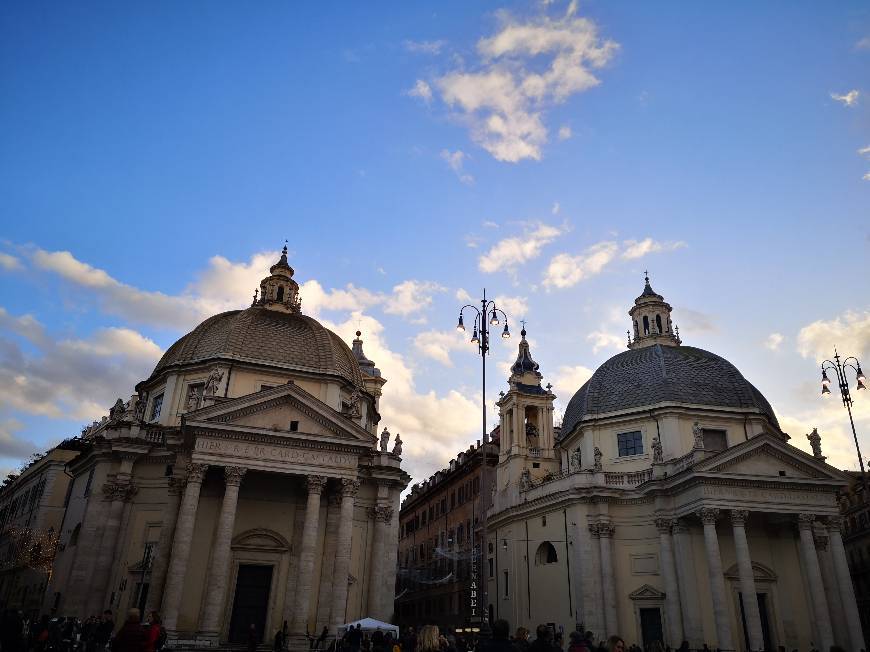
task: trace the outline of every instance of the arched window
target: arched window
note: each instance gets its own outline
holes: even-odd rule
[[[634,320],[634,334],[636,338],[639,334],[639,329],[637,320]]]
[[[650,325],[648,316],[643,316],[643,327],[644,335],[649,335],[650,333]]]
[[[661,318],[659,314],[657,314],[656,317],[656,321],[657,329],[658,333],[663,333],[662,322]]]
[[[284,298],[284,288],[283,286],[279,286],[277,290],[277,300],[278,302],[282,302]]]
[[[554,564],[558,562],[557,552],[554,546],[550,542],[546,541],[540,544],[536,552],[535,561],[536,565]]]

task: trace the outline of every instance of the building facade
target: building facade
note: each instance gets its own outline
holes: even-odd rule
[[[870,649],[870,500],[868,492],[860,473],[850,471],[851,483],[848,489],[841,496],[840,503],[843,522],[843,540],[849,567],[856,595],[857,603],[864,635],[864,649]]]
[[[77,456],[82,447],[79,442],[72,440],[63,443],[32,462],[17,476],[0,489],[0,607],[21,610],[31,617],[39,614],[45,590],[63,522],[70,478],[65,471],[66,464]]]
[[[301,300],[285,250],[261,283],[251,307],[210,317],[168,349],[149,378],[142,381],[129,401],[118,400],[108,417],[83,433],[91,447],[70,465],[72,480],[65,523],[47,599],[61,615],[87,617],[107,608],[119,610],[135,607],[160,610],[171,641],[200,646],[247,641],[251,625],[261,639],[268,639],[286,623],[291,635],[299,638],[365,616],[387,619],[392,611],[399,501],[409,477],[401,468],[401,441],[390,442],[385,428],[378,436],[378,405],[385,379],[363,352],[359,332],[351,348],[335,334],[301,312]]]
[[[396,622],[403,626],[416,626],[433,622],[446,630],[468,627],[480,619],[484,606],[478,603],[474,584],[476,572],[478,581],[484,570],[475,567],[474,546],[479,540],[478,528],[482,514],[480,488],[480,468],[483,457],[483,447],[479,442],[452,459],[447,468],[439,471],[423,482],[415,485],[402,503],[399,520],[398,567],[395,608]],[[498,429],[492,433],[492,442],[487,444],[487,463],[493,468],[498,460]]]
[[[542,622],[569,630],[583,626],[601,640],[614,633],[645,647],[657,640],[674,649],[686,640],[692,648],[739,650],[828,648],[835,643],[855,652],[864,646],[861,625],[844,549],[837,497],[848,478],[825,462],[819,441],[812,456],[790,445],[766,399],[730,363],[715,354],[683,344],[671,319],[671,307],[647,282],[631,309],[630,349],[607,360],[569,400],[560,434],[552,426],[552,391],[541,386],[542,376],[523,335],[507,392],[500,400],[501,436],[494,501],[488,519],[489,597],[494,616],[530,628]]]

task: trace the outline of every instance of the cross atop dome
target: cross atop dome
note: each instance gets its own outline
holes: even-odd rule
[[[269,268],[270,275],[261,280],[258,297],[256,290],[252,305],[283,312],[301,312],[301,299],[298,292],[299,286],[293,278],[294,271],[287,261],[288,249],[286,241],[278,261]]]
[[[663,296],[655,292],[651,286],[648,271],[644,271],[645,286],[641,294],[634,301],[634,305],[629,312],[633,322],[633,338],[629,330],[628,348],[632,349],[641,348],[658,344],[670,346],[677,346],[681,344],[678,329],[672,325],[671,318],[672,307],[664,300]]]

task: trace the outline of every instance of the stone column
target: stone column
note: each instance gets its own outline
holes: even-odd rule
[[[865,648],[862,628],[853,587],[841,534],[842,520],[840,516],[832,516],[827,518],[830,549],[831,555],[845,617],[848,626],[851,649],[856,651]]]
[[[614,526],[608,522],[598,523],[598,531],[600,546],[602,589],[606,630],[610,636],[615,632],[620,632],[619,627],[617,611],[616,587],[612,557],[612,539],[614,532]]]
[[[835,645],[839,645],[845,649],[849,649],[850,640],[848,627],[845,618],[831,556],[829,550],[829,537],[826,530],[817,528],[813,533],[814,542],[817,553],[831,621]]]
[[[737,561],[743,609],[749,642],[750,651],[764,650],[764,641],[753,569],[745,529],[745,524],[749,514],[748,510],[731,510],[731,518],[736,557]]]
[[[726,650],[734,650],[730,618],[727,605],[721,558],[716,529],[716,522],[719,517],[719,510],[715,508],[703,508],[697,512],[703,524],[709,578],[717,635],[717,647]]]
[[[110,503],[105,520],[102,525],[102,535],[96,556],[96,561],[90,581],[86,604],[86,614],[100,614],[109,605],[104,602],[110,594],[112,590],[106,585],[111,576],[111,568],[114,557],[125,501],[136,493],[136,488],[128,482],[116,481],[110,481],[103,485],[102,490],[106,501]]]
[[[659,533],[660,547],[661,570],[664,582],[666,597],[667,626],[668,645],[673,649],[677,649],[684,638],[680,604],[679,588],[674,560],[673,548],[671,534],[672,520],[667,518],[655,518],[655,525]]]
[[[601,570],[600,541],[598,523],[588,525],[589,539],[585,542],[588,546],[590,566],[587,572],[583,574],[585,611],[583,617],[587,629],[595,635],[595,640],[602,640],[608,636],[607,631],[603,606],[604,602],[602,593]]]
[[[328,502],[325,532],[325,539],[322,564],[316,616],[318,635],[323,626],[329,626],[333,581],[334,560],[340,511],[341,495],[332,491],[328,497]]]
[[[175,633],[184,586],[185,576],[189,559],[202,482],[209,465],[192,463],[187,465],[188,475],[177,521],[163,598],[163,623],[168,632]]]
[[[384,611],[387,617],[383,620],[390,622],[389,616],[394,614],[394,600],[396,593],[396,579],[398,563],[398,546],[400,525],[399,520],[401,488],[393,487],[389,493],[394,516],[387,531],[387,537],[385,545],[385,558],[387,563],[384,574],[383,590],[385,591],[384,606]]]
[[[165,515],[156,549],[153,553],[151,565],[151,579],[144,617],[152,611],[159,611],[169,563],[170,552],[176,525],[183,486],[183,482],[178,477],[170,477],[168,484],[168,500],[165,510]]]
[[[229,466],[224,468],[225,490],[214,538],[211,563],[206,586],[205,603],[200,631],[202,636],[216,643],[219,638],[227,591],[231,546],[241,481],[247,469],[243,467]]]
[[[684,521],[678,519],[673,522],[673,540],[680,595],[680,601],[685,637],[691,649],[701,649],[704,642],[703,628],[701,623],[696,576],[689,527]]]
[[[384,506],[372,507],[372,516],[374,523],[374,528],[373,540],[370,558],[371,562],[368,589],[368,613],[374,618],[384,621],[389,618],[390,614],[384,614],[384,604],[389,596],[385,596],[383,590],[383,579],[385,563],[392,563],[394,559],[385,560],[384,555],[385,542],[388,525],[392,521],[393,513],[392,507]]]
[[[292,591],[294,608],[291,631],[295,634],[303,635],[307,633],[309,612],[311,602],[315,547],[317,542],[321,497],[322,491],[327,479],[322,476],[307,476],[308,495],[300,549],[298,570],[295,585],[288,581],[288,597]]]
[[[812,604],[819,639],[816,644],[821,646],[821,650],[828,650],[833,644],[833,637],[826,598],[816,551],[813,538],[812,526],[815,518],[813,514],[801,513],[798,521],[803,565],[809,584],[809,597]]]
[[[337,633],[338,627],[342,625],[345,617],[348,586],[348,576],[350,568],[355,497],[361,483],[355,479],[342,479],[341,493],[342,497],[333,576],[334,580],[332,603],[330,614],[330,628],[332,633]]]

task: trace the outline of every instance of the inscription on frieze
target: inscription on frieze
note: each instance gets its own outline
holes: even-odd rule
[[[335,452],[270,445],[266,444],[198,438],[195,445],[195,450],[205,454],[213,454],[223,456],[281,462],[311,466],[326,466],[355,468],[358,464],[355,456]]]
[[[780,503],[797,504],[834,505],[834,498],[832,494],[822,494],[810,492],[793,491],[761,490],[749,488],[731,487],[703,486],[703,495],[707,497],[740,499],[754,501],[762,500],[768,503]]]

